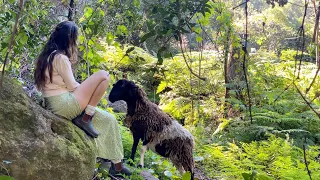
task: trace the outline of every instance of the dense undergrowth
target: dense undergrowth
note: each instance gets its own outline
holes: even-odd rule
[[[303,146],[305,148],[306,160],[313,179],[320,179],[320,121],[316,114],[309,108],[295,88],[291,83],[295,64],[291,59],[278,58],[275,54],[261,52],[251,55],[249,72],[253,106],[253,120],[251,124],[245,101],[233,99],[229,100],[235,115],[231,118],[225,119],[221,116],[224,91],[221,67],[222,63],[214,60],[214,53],[207,52],[203,57],[212,61],[203,61],[202,67],[208,76],[209,82],[203,84],[190,75],[179,55],[168,61],[163,65],[164,75],[160,80],[156,94],[160,101],[160,107],[171,114],[193,133],[196,139],[196,146],[194,154],[196,162],[196,167],[204,171],[207,176],[214,179],[249,179],[253,177],[257,179],[310,179],[306,169]],[[181,179],[180,175],[170,162],[149,151],[146,154],[146,169],[161,179]],[[302,62],[301,77],[297,82],[297,86],[303,90],[309,83],[316,69],[315,65],[307,62]],[[151,100],[155,96],[154,91],[147,88],[148,83],[143,75],[136,72],[130,72],[129,77],[145,88]],[[125,156],[129,157],[131,152],[132,136],[127,128],[122,127],[123,142],[125,149]],[[311,90],[309,100],[317,94],[318,80]],[[199,100],[189,95],[191,87],[194,94],[204,94]],[[134,168],[135,174],[131,179],[137,179],[142,178],[138,175],[141,170]],[[316,98],[311,106],[315,109],[319,109],[319,102]],[[125,114],[116,114],[120,122]],[[137,152],[135,163],[139,163],[139,157]],[[192,64],[196,69],[198,65],[196,62]],[[147,64],[152,65],[153,61],[149,60]],[[198,54],[190,54],[196,58]],[[295,55],[291,53],[285,57]]]

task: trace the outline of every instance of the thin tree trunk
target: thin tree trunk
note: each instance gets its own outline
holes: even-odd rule
[[[3,65],[2,74],[0,81],[0,89],[2,89],[3,81],[5,73],[5,67],[10,53],[13,47],[14,43],[15,35],[17,31],[17,27],[19,23],[19,18],[22,11],[23,10],[24,0],[20,0],[19,7],[19,11],[16,16],[15,22],[12,34],[11,35],[10,41],[6,54]]]
[[[69,8],[67,9],[69,9],[68,18],[69,21],[73,21],[74,12],[74,8],[75,4],[74,6],[74,0],[70,0]]]
[[[225,95],[224,112],[224,117],[228,117],[228,112],[229,106],[227,100],[230,96],[229,91],[230,91],[229,84],[230,84],[228,76],[228,59],[230,47],[233,45],[229,45],[230,37],[230,28],[227,33],[227,38],[226,42],[224,46],[224,72],[225,84],[226,88],[225,91]]]
[[[189,71],[190,74],[189,75],[190,91],[191,97],[191,118],[193,122],[194,120],[194,99],[192,93],[193,95],[193,90],[192,86],[193,88],[192,79],[192,73]],[[191,60],[190,65],[192,68],[192,62]]]
[[[203,56],[203,51],[204,41],[202,41],[200,45],[200,51],[199,66],[198,73],[201,78],[201,63]],[[200,79],[198,79],[198,108],[197,106],[198,110],[197,108],[198,112],[198,123],[200,120],[200,93],[201,95],[200,91],[201,85]]]

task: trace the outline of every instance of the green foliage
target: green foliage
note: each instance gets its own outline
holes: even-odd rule
[[[271,137],[267,140],[249,143],[242,143],[238,145],[231,143],[223,146],[216,144],[205,145],[202,149],[198,149],[199,153],[205,157],[203,164],[213,178],[234,179],[304,179],[308,179],[308,175],[304,169],[303,154],[302,150],[295,147],[290,143],[280,138]],[[309,168],[313,169],[313,178],[320,177],[320,174],[315,170],[320,167],[315,158],[314,154],[319,153],[319,149],[315,147],[310,147],[307,151],[307,157],[310,162]],[[213,171],[209,171],[210,167],[215,167]]]
[[[0,175],[0,180],[13,180],[15,179],[9,176],[6,176]]]
[[[280,59],[283,60],[289,60],[293,61],[296,60],[295,56],[297,53],[297,51],[289,49],[290,50],[285,50],[281,51],[281,54]]]

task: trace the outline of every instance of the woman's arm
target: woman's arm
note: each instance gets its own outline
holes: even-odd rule
[[[76,82],[72,71],[71,64],[68,57],[62,54],[57,54],[53,62],[53,66],[64,81],[69,91],[72,91],[77,88],[80,84],[77,82]]]

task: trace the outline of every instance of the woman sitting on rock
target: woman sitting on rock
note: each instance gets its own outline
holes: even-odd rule
[[[72,64],[77,63],[77,48],[78,28],[76,24],[70,21],[66,21],[58,24],[37,60],[35,72],[35,82],[38,88],[42,93],[46,104],[46,108],[55,114],[70,120],[89,135],[94,138],[97,146],[98,153],[98,157],[105,159],[111,160],[112,165],[109,173],[121,173],[127,175],[131,174],[130,170],[122,164],[123,154],[123,147],[120,132],[117,121],[113,115],[96,107],[106,90],[110,81],[110,77],[108,72],[101,70],[88,78],[80,84],[76,82],[72,70]]]

